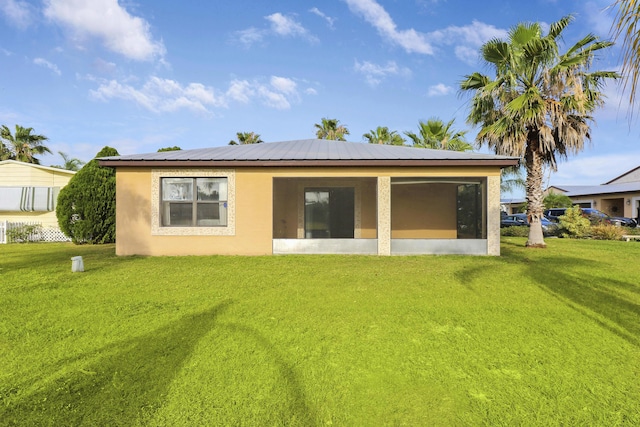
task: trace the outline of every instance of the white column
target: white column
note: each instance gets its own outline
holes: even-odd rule
[[[377,229],[378,251],[378,255],[385,255],[387,256],[391,254],[391,185],[389,176],[383,176],[377,178]]]
[[[496,256],[500,256],[500,176],[489,176],[487,180],[487,249],[488,255]]]

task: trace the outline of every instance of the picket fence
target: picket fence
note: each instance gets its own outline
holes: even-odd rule
[[[36,232],[29,235],[26,240],[33,242],[62,242],[71,241],[62,231],[56,228],[49,228],[39,227]],[[18,222],[0,221],[0,244],[12,243],[8,231],[17,228],[25,226],[42,225],[38,222]]]

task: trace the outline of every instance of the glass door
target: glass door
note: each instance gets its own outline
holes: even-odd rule
[[[311,188],[305,189],[305,238],[353,238],[355,221],[354,216],[354,187],[337,187],[335,188],[327,188],[317,189]]]

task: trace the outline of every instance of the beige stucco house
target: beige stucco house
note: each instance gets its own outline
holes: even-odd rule
[[[0,161],[0,222],[20,222],[39,223],[46,229],[58,229],[58,225],[55,210],[57,197],[61,188],[68,184],[69,180],[74,176],[75,172],[67,170],[11,160]]]
[[[101,158],[100,165],[116,168],[116,254],[121,255],[188,255],[221,254],[259,255],[276,254],[454,254],[499,255],[500,201],[500,168],[517,164],[518,159],[510,157],[427,149],[322,140],[300,140]]]
[[[617,177],[600,185],[558,185],[550,186],[546,191],[567,195],[576,204],[586,208],[592,208],[597,209],[611,216],[634,218],[640,218],[640,166],[628,171]]]

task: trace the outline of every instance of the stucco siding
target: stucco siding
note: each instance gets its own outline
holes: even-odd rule
[[[233,170],[234,183],[233,216],[234,226],[232,235],[198,235],[196,227],[184,227],[183,235],[161,235],[153,231],[153,207],[160,195],[158,189],[153,184],[152,168],[118,167],[116,171],[117,192],[116,201],[116,254],[121,255],[232,255],[261,255],[272,254],[273,238],[298,238],[299,211],[296,198],[290,198],[291,192],[298,192],[296,179],[308,178],[309,180],[331,178],[355,181],[359,189],[360,217],[358,221],[360,238],[376,238],[379,223],[377,202],[378,176],[395,177],[494,177],[492,182],[499,181],[500,167],[476,167],[463,169],[458,167],[406,168],[238,168]],[[410,211],[422,210],[434,215],[432,231],[423,237],[456,238],[456,219],[436,214],[451,210],[455,211],[455,197],[435,192],[431,201],[422,201]],[[414,229],[424,224],[424,220],[413,217],[409,214],[409,207],[405,201],[405,213],[395,220],[400,238],[404,229]],[[274,179],[291,177],[282,186],[274,185]],[[499,228],[488,230],[496,234],[493,239],[499,241]],[[180,171],[195,173],[192,169],[173,169],[179,175]],[[499,198],[491,201],[499,213]],[[274,218],[274,202],[277,213]]]

